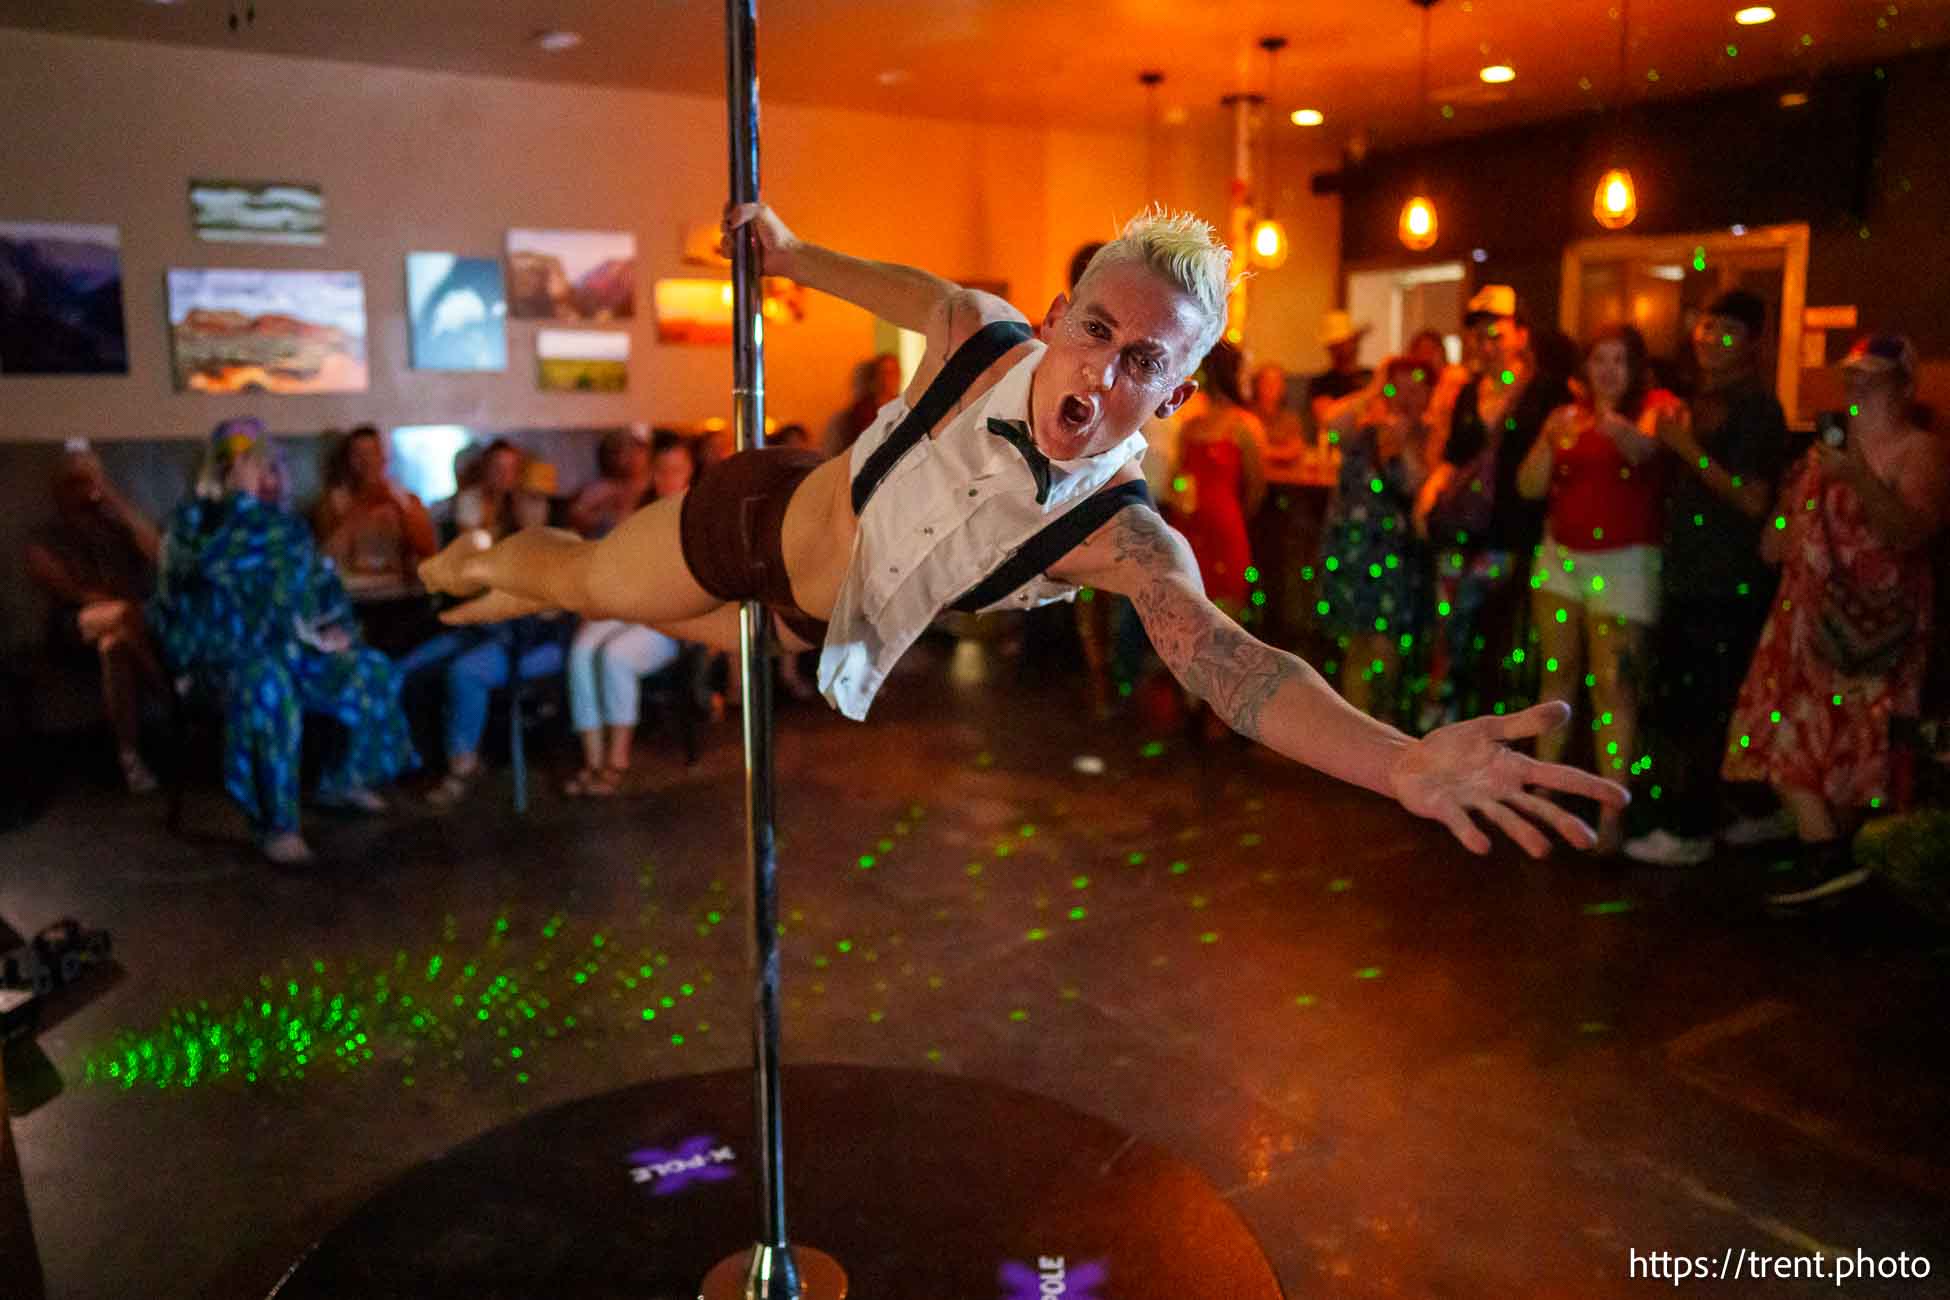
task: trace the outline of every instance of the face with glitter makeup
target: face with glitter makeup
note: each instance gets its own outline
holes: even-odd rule
[[[1072,460],[1101,453],[1127,438],[1148,419],[1167,416],[1197,390],[1187,377],[1201,359],[1194,355],[1205,321],[1196,300],[1141,263],[1117,263],[1088,275],[1074,296],[1058,295],[1038,332],[1048,347],[1031,383],[1031,428],[1037,445],[1054,460]]]

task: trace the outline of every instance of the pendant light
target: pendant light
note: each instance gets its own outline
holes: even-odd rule
[[[1412,251],[1425,251],[1436,243],[1438,231],[1437,217],[1433,202],[1423,191],[1426,187],[1418,184],[1417,191],[1403,206],[1398,222],[1398,236],[1402,244]],[[1411,0],[1422,12],[1422,32],[1419,86],[1418,113],[1425,115],[1427,110],[1430,53],[1430,11],[1437,0]]]
[[[1276,269],[1285,262],[1290,247],[1283,225],[1274,216],[1274,199],[1277,189],[1274,181],[1273,150],[1270,132],[1265,129],[1265,117],[1261,118],[1261,133],[1266,155],[1262,185],[1264,197],[1261,216],[1251,231],[1249,246],[1253,263],[1262,269]],[[1268,56],[1268,101],[1277,112],[1276,69],[1277,54],[1289,43],[1284,36],[1266,36],[1258,43]]]
[[[1598,224],[1609,230],[1621,230],[1633,223],[1638,213],[1636,187],[1631,172],[1617,161],[1619,146],[1615,138],[1613,146],[1614,164],[1600,179],[1593,196],[1592,213]],[[1628,80],[1629,0],[1619,0],[1620,41],[1619,46],[1615,135],[1621,134]]]

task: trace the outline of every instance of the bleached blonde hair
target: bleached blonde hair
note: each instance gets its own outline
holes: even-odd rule
[[[1194,368],[1225,331],[1229,296],[1236,282],[1231,273],[1232,254],[1212,224],[1189,212],[1175,212],[1155,203],[1127,221],[1117,238],[1105,244],[1092,258],[1078,282],[1078,289],[1100,270],[1122,263],[1141,263],[1192,298],[1200,307],[1206,322],[1187,365]]]

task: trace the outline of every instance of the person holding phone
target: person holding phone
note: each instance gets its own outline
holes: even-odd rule
[[[1934,589],[1928,546],[1950,512],[1950,447],[1911,420],[1918,358],[1908,339],[1887,333],[1858,341],[1843,362],[1850,411],[1841,447],[1818,441],[1797,465],[1765,530],[1768,557],[1782,566],[1781,585],[1733,714],[1723,772],[1732,781],[1767,781],[1793,816],[1801,853],[1797,877],[1768,899],[1781,908],[1811,905],[1865,882],[1868,872],[1853,863],[1849,837],[1867,810],[1888,806],[1892,792],[1891,721],[1918,715],[1927,660]]]
[[[1691,866],[1712,857],[1719,836],[1734,844],[1767,834],[1769,819],[1732,820],[1719,776],[1729,721],[1777,584],[1776,574],[1761,558],[1762,527],[1792,454],[1784,413],[1759,368],[1766,323],[1766,306],[1753,294],[1737,289],[1715,297],[1696,321],[1690,339],[1703,384],[1686,411],[1654,425],[1666,456],[1669,485],[1664,498],[1660,607],[1653,643],[1654,689],[1646,715],[1652,774],[1662,796],[1643,805],[1658,821],[1623,844],[1626,857],[1656,865]]]

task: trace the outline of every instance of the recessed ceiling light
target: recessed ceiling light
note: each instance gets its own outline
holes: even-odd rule
[[[1303,108],[1293,111],[1290,120],[1294,125],[1308,127],[1321,125],[1324,121],[1324,115],[1320,110],[1309,108]]]
[[[1811,98],[1807,92],[1799,91],[1791,91],[1782,93],[1779,99],[1780,108],[1789,109],[1805,106]]]
[[[1165,125],[1172,126],[1184,125],[1189,119],[1189,111],[1184,105],[1174,105],[1167,108],[1162,115],[1162,120]]]
[[[1493,84],[1503,84],[1513,81],[1516,75],[1512,67],[1502,64],[1494,64],[1482,68],[1479,73],[1481,80],[1486,83]]]
[[[905,83],[910,79],[911,74],[903,69],[886,69],[877,74],[877,82],[883,86],[893,86]]]
[[[580,33],[567,30],[549,30],[538,33],[534,38],[534,44],[543,51],[552,53],[566,51],[581,45],[583,38]]]
[[[1751,26],[1764,24],[1774,20],[1777,14],[1773,8],[1761,4],[1740,9],[1734,14],[1734,20],[1741,25]]]

